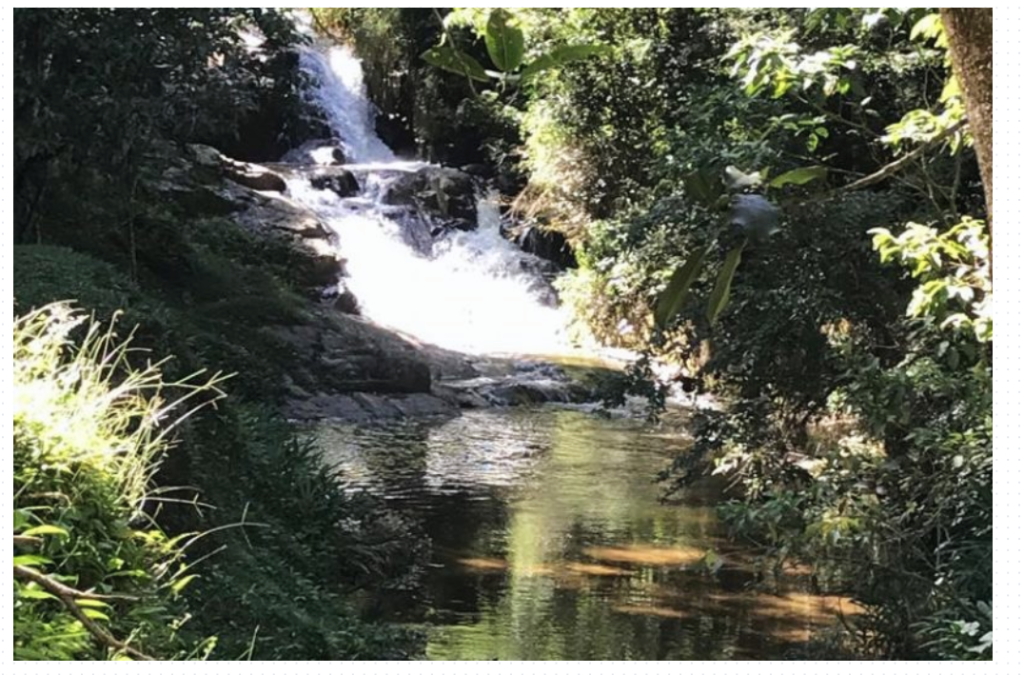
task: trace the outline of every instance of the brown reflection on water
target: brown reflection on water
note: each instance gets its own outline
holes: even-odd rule
[[[685,439],[634,421],[608,420],[569,410],[543,408],[475,412],[441,423],[413,423],[370,428],[325,427],[317,433],[326,458],[341,469],[351,488],[376,491],[421,525],[434,541],[434,558],[419,597],[391,599],[392,615],[427,628],[429,659],[721,659],[778,658],[819,629],[834,623],[839,612],[852,616],[858,608],[840,598],[816,596],[806,592],[809,569],[788,569],[780,595],[756,589],[753,556],[723,540],[712,508],[662,503],[653,475],[687,445]],[[726,564],[714,575],[706,574],[701,561],[712,548]]]

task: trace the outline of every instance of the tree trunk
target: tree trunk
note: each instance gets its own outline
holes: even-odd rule
[[[952,8],[939,10],[948,37],[954,70],[965,97],[969,125],[974,139],[974,146],[980,167],[986,198],[986,206],[990,237],[989,266],[992,271],[992,243],[993,199],[992,170],[993,47],[992,41],[993,21],[993,9]]]

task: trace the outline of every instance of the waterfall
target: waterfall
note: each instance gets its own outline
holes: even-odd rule
[[[301,55],[301,67],[312,77],[308,96],[321,109],[348,162],[342,167],[305,167],[288,178],[290,196],[313,209],[336,233],[340,255],[346,259],[344,286],[354,294],[365,317],[423,341],[470,353],[551,354],[568,350],[563,335],[564,320],[544,273],[550,274],[549,264],[519,249],[502,235],[500,214],[494,195],[477,188],[475,218],[463,217],[461,230],[433,214],[388,196],[399,185],[420,174],[433,180],[470,179],[457,171],[421,162],[399,160],[374,131],[372,108],[363,85],[361,64],[346,47],[306,48]],[[343,197],[330,189],[314,189],[310,177],[329,171],[350,171],[358,183],[359,192]]]

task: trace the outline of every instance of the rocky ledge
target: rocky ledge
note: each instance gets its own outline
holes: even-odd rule
[[[264,165],[236,161],[207,146],[191,145],[149,188],[223,227],[237,227],[251,234],[285,246],[294,256],[286,271],[288,281],[306,297],[299,319],[286,325],[268,325],[262,330],[278,343],[289,368],[283,382],[285,415],[298,420],[336,419],[351,422],[412,416],[454,414],[460,409],[552,402],[574,402],[593,399],[595,388],[557,366],[502,359],[472,357],[423,344],[389,330],[358,315],[358,299],[344,289],[344,244],[313,211],[287,196],[287,184],[297,170],[316,187],[350,195],[358,188],[357,176],[339,164],[345,159],[340,150],[316,141],[285,158],[288,162]],[[428,167],[410,172],[394,181],[385,200],[449,220],[452,227],[475,227],[475,185],[472,177],[456,170]]]

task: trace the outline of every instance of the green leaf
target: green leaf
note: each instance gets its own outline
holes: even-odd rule
[[[172,594],[177,595],[192,581],[199,575],[192,575],[185,576],[177,580],[172,584],[171,589]]]
[[[48,599],[59,600],[57,597],[36,587],[32,586],[23,588],[18,591],[18,598],[40,600]]]
[[[435,67],[469,77],[474,80],[484,82],[489,81],[485,70],[474,58],[453,47],[447,46],[445,47],[435,47],[424,52],[421,56],[426,62]]]
[[[693,254],[684,264],[673,273],[668,285],[658,298],[654,313],[655,323],[663,329],[671,319],[675,317],[682,308],[688,295],[690,289],[710,248],[705,248]]]
[[[110,605],[99,600],[88,598],[79,598],[75,600],[75,604],[81,607],[96,608],[96,609],[109,608]]]
[[[51,560],[42,556],[28,554],[26,555],[14,556],[13,566],[32,566],[43,565],[52,563]]]
[[[717,175],[705,169],[701,169],[686,175],[684,179],[684,189],[688,197],[706,207],[711,208],[722,193],[723,186]]]
[[[742,252],[746,244],[745,240],[729,252],[716,280],[715,286],[709,299],[707,314],[708,321],[713,325],[720,314],[728,304],[733,277],[741,259]]]
[[[29,529],[21,533],[22,536],[34,536],[49,535],[68,536],[68,532],[62,528],[52,525],[41,525]]]
[[[82,613],[87,617],[96,621],[104,621],[109,622],[110,618],[106,614],[95,609],[89,608],[82,608]]]
[[[517,27],[512,24],[513,17],[509,12],[503,9],[495,9],[490,14],[485,33],[485,41],[488,53],[492,61],[499,70],[506,72],[513,72],[521,66],[525,47],[523,32]]]
[[[592,56],[608,53],[610,49],[607,45],[587,44],[579,45],[564,45],[554,48],[550,51],[536,58],[524,68],[521,76],[524,80],[550,68],[561,66],[574,61],[583,60]]]
[[[790,184],[803,185],[812,181],[824,178],[827,174],[828,170],[823,166],[815,165],[794,169],[776,177],[769,182],[769,187],[778,188]]]

